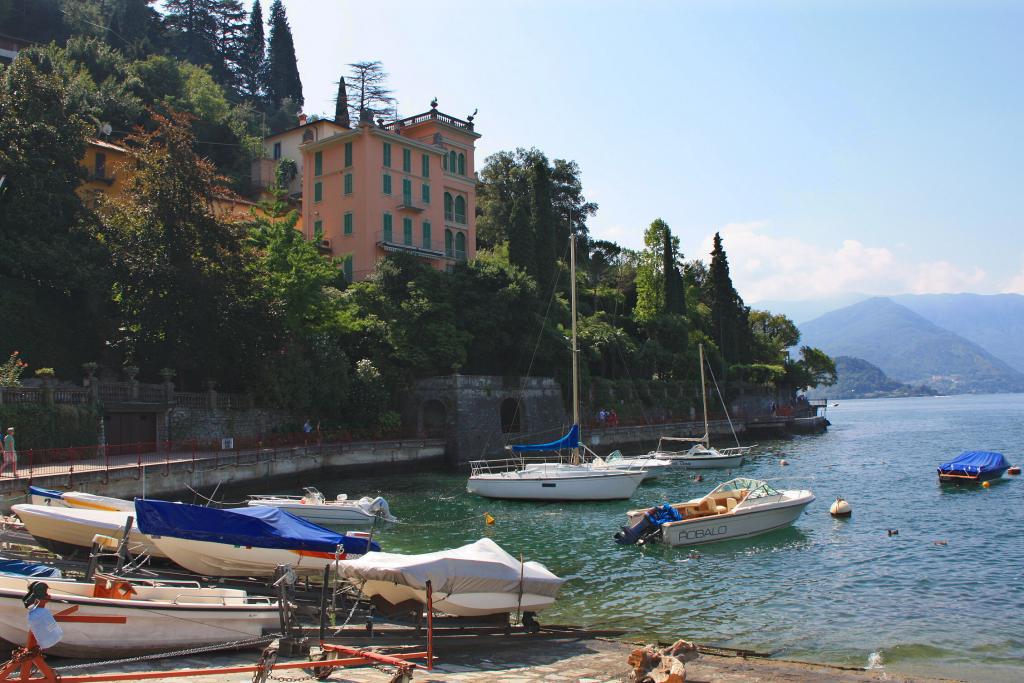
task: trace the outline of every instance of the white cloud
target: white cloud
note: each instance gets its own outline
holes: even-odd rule
[[[819,246],[796,238],[768,234],[766,222],[730,223],[720,230],[728,256],[734,285],[748,303],[764,300],[809,300],[826,298],[852,292],[876,295],[907,293],[935,293],[977,290],[985,287],[988,276],[982,268],[964,269],[947,261],[920,261],[886,247],[870,246],[856,240],[844,240],[836,246]],[[704,259],[711,250],[713,237],[709,235],[692,254],[700,253]],[[1024,271],[1010,284],[1024,291]]]
[[[1024,294],[1024,256],[1021,260],[1022,264],[1021,271],[1015,275],[1011,277],[1005,288],[1003,290],[1004,293],[1013,293]]]

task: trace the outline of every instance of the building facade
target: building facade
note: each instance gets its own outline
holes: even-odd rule
[[[302,185],[302,159],[300,146],[306,143],[318,141],[331,135],[349,130],[329,119],[308,120],[305,115],[299,115],[297,126],[293,128],[265,137],[263,141],[263,157],[252,161],[251,176],[252,188],[254,192],[262,192],[274,183],[277,165],[283,160],[295,161],[298,173],[286,188],[290,197],[297,199],[301,197]]]
[[[363,280],[373,272],[377,260],[389,252],[405,252],[423,259],[435,268],[446,269],[475,255],[476,182],[474,152],[477,137],[471,118],[463,120],[438,112],[435,105],[430,111],[387,124],[362,121],[356,128],[343,130],[302,144],[302,222],[307,239],[317,239],[322,251],[340,259],[349,282]]]

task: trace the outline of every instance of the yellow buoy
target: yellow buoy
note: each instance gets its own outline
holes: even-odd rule
[[[837,517],[847,517],[852,515],[852,507],[846,500],[841,497],[837,497],[837,498],[830,508],[830,515]]]
[[[986,481],[982,482],[982,487],[988,489],[986,488],[990,488],[991,485],[989,481]]]
[[[484,514],[484,520],[486,525],[494,525],[495,523],[495,518],[488,513],[486,511]]]

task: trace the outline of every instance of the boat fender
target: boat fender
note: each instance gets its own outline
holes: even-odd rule
[[[782,466],[788,466],[789,464],[787,460],[783,459],[781,459],[779,463],[781,467]]]
[[[28,614],[28,627],[41,649],[47,649],[57,644],[63,636],[63,632],[50,610],[45,607],[36,605],[30,608]]]
[[[989,481],[985,481],[983,482],[982,483],[982,487],[986,489],[990,488],[991,484]]]
[[[897,529],[888,529],[887,532],[889,537],[899,535],[899,530]]]

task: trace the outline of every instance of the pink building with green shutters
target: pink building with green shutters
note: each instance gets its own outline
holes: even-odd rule
[[[438,112],[435,107],[425,113],[382,125],[363,120],[356,128],[342,130],[302,144],[302,225],[308,239],[318,239],[321,251],[343,260],[345,274],[351,282],[363,280],[373,272],[377,260],[389,252],[404,252],[422,258],[435,268],[444,269],[475,256],[475,197],[474,143],[478,137],[471,118],[463,120]]]

